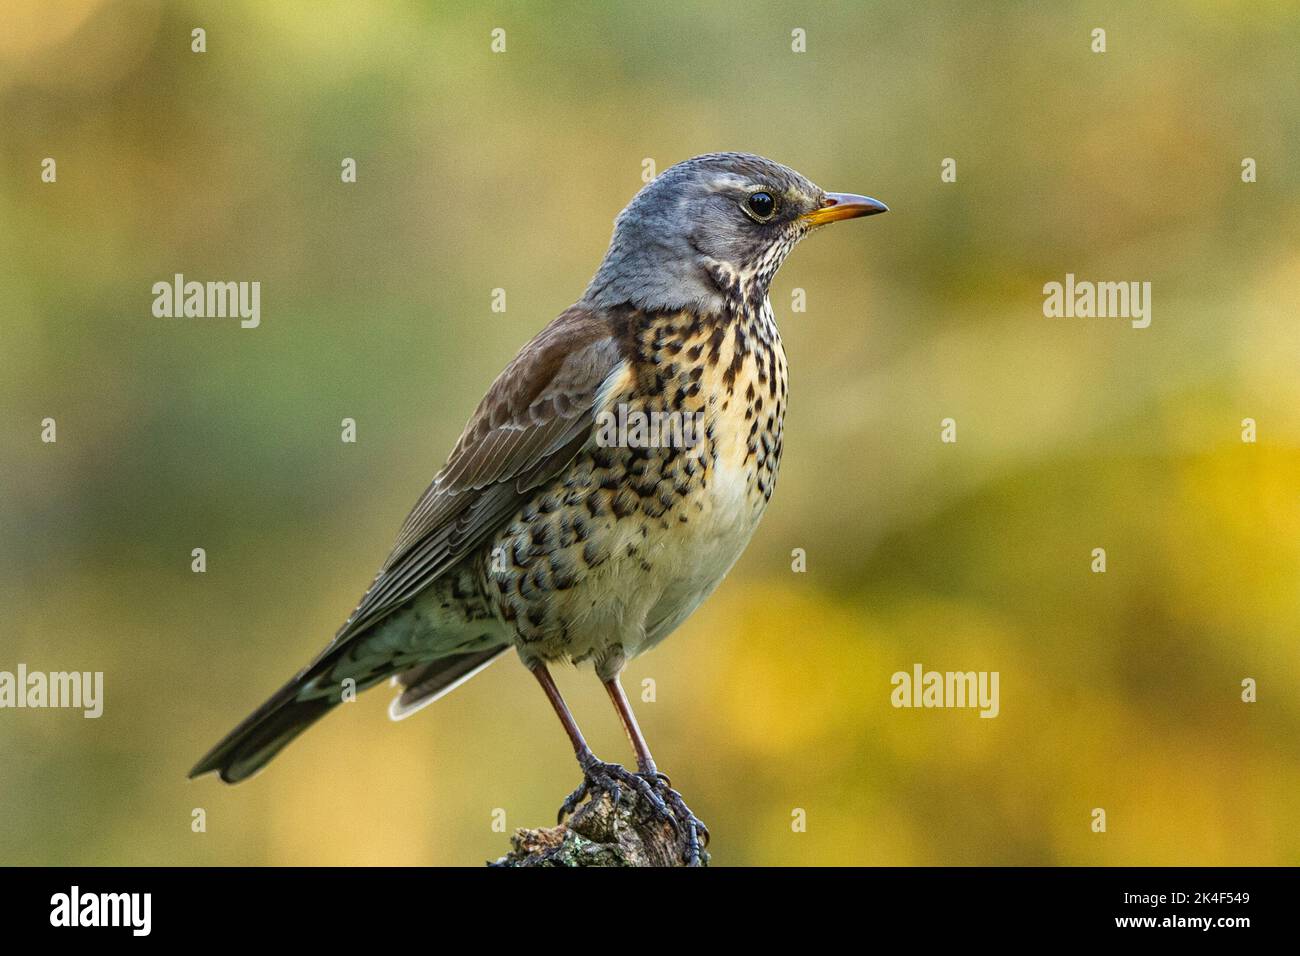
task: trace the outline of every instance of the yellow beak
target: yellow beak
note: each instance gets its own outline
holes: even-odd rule
[[[889,211],[885,204],[873,198],[852,194],[827,193],[822,206],[799,217],[813,228],[837,221],[884,213]]]

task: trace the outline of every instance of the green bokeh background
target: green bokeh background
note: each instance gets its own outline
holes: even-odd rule
[[[0,13],[0,670],[104,670],[105,714],[0,710],[0,862],[8,864],[477,864],[507,848],[492,811],[514,826],[547,824],[577,776],[565,738],[531,678],[511,656],[413,720],[390,725],[382,689],[330,716],[253,781],[234,788],[184,775],[200,754],[319,649],[351,609],[487,384],[524,341],[581,293],[643,168],[722,148],[756,151],[794,166],[828,189],[869,193],[892,205],[891,215],[828,229],[794,253],[771,289],[792,369],[784,471],[764,524],[726,584],[670,641],[628,667],[629,688],[653,678],[657,700],[637,706],[660,763],[712,829],[716,864],[1295,864],[1300,858],[1300,187],[1300,12],[1293,2],[1013,3],[190,3],[21,0]],[[889,676],[913,665],[1001,672],[1001,715],[892,709]],[[180,271],[189,278],[262,281],[262,324],[153,318],[151,285]],[[1043,317],[1042,286],[1067,274],[1153,283],[1153,323]],[[599,754],[625,760],[626,741],[589,670],[557,676]],[[357,159],[358,183],[340,183],[341,158]],[[207,54],[189,52],[192,27],[207,29]],[[957,158],[958,182],[940,183],[942,158]],[[190,573],[193,547],[207,549],[208,573]],[[958,421],[958,443],[938,441],[943,418]],[[340,442],[342,418],[357,419],[359,442]],[[42,418],[57,419],[58,443],[40,442]],[[1090,572],[1092,548],[1107,548],[1108,572]],[[1259,703],[1240,701],[1243,678],[1258,680]],[[1242,157],[1258,161],[1259,182],[1241,182]],[[1107,29],[1108,52],[1090,52],[1092,28]],[[45,156],[57,158],[57,184],[39,180]],[[507,30],[507,53],[489,51],[494,27]],[[507,313],[490,311],[492,289],[507,289]],[[1094,807],[1107,810],[1107,833],[1090,832]],[[790,51],[792,29],[807,30],[807,53]],[[807,550],[807,573],[791,573],[793,548]],[[1258,421],[1259,442],[1241,442],[1245,417]],[[207,833],[191,832],[193,808],[206,809]],[[807,290],[807,312],[791,313],[793,289]]]

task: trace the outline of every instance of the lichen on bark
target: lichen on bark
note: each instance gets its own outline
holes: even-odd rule
[[[686,843],[672,823],[647,811],[643,799],[635,792],[624,788],[617,805],[609,793],[599,792],[591,796],[562,824],[547,828],[519,828],[511,836],[511,851],[490,865],[505,867],[669,867],[685,865]],[[710,855],[701,849],[701,863],[706,866]]]

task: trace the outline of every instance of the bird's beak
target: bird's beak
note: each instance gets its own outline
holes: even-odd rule
[[[853,194],[827,193],[820,208],[804,214],[800,218],[811,227],[815,227],[838,221],[883,213],[889,211],[885,204],[875,199]]]

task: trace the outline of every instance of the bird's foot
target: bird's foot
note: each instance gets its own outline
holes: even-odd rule
[[[701,866],[701,850],[708,845],[710,834],[706,825],[689,809],[680,793],[672,788],[670,779],[664,774],[654,771],[648,774],[638,774],[642,779],[651,780],[664,803],[671,810],[673,822],[685,840],[685,861],[688,866]]]
[[[558,822],[563,822],[590,793],[597,792],[609,793],[615,806],[620,802],[624,787],[629,788],[639,794],[655,814],[666,819],[674,820],[673,813],[658,792],[655,783],[648,778],[630,771],[618,764],[602,762],[593,756],[580,762],[585,776],[583,782],[566,799],[558,812]]]
[[[709,831],[702,821],[690,811],[679,792],[673,789],[668,777],[658,772],[634,773],[619,765],[600,761],[594,757],[580,762],[584,772],[584,780],[563,803],[558,814],[559,823],[574,812],[580,803],[591,794],[599,792],[608,793],[616,807],[620,801],[625,788],[634,791],[642,798],[650,814],[671,824],[684,840],[684,860],[688,866],[702,866],[701,851],[708,843]]]

